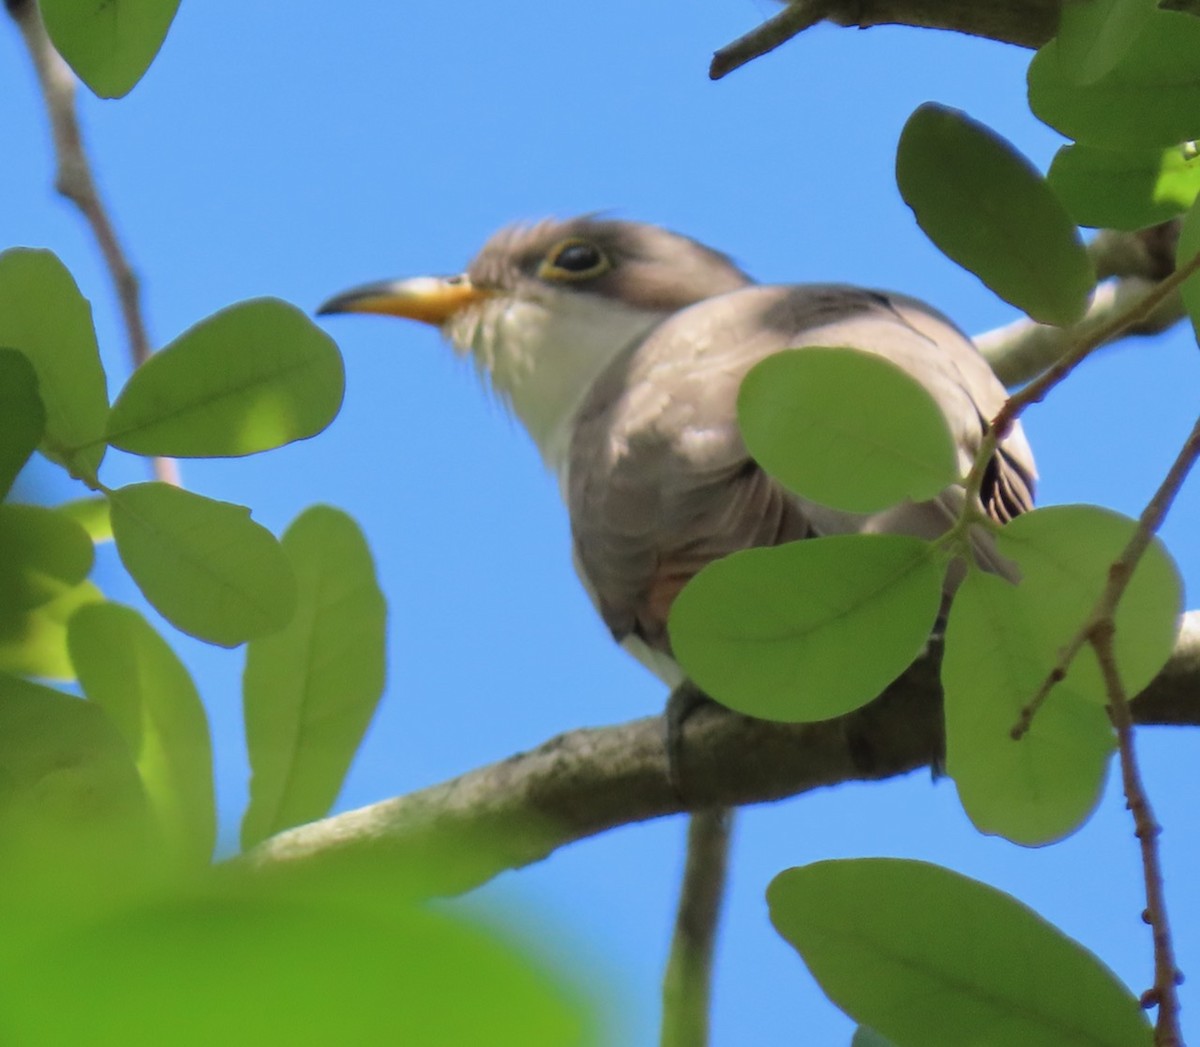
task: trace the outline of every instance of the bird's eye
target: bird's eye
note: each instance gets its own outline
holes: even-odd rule
[[[549,251],[539,267],[538,273],[542,278],[560,281],[570,281],[595,277],[606,271],[611,264],[608,258],[595,244],[585,240],[572,238],[562,241]]]

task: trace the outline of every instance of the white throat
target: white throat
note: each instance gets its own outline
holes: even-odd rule
[[[640,310],[589,293],[547,292],[543,299],[495,298],[455,314],[442,330],[459,351],[469,352],[529,432],[548,467],[560,476],[564,475],[574,420],[591,385],[614,358],[665,318],[665,313]]]

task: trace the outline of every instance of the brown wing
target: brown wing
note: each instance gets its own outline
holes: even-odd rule
[[[952,522],[961,504],[962,488],[951,488],[937,500],[866,516],[835,511],[795,497],[762,472],[748,455],[736,427],[735,399],[742,378],[753,364],[781,348],[806,345],[847,345],[885,356],[922,382],[943,409],[960,450],[960,465],[969,467],[986,423],[1004,401],[1005,391],[966,337],[936,313],[913,300],[840,286],[751,287],[702,302],[672,316],[599,379],[581,410],[570,450],[567,491],[577,562],[605,620],[617,639],[638,636],[657,651],[669,651],[665,622],[671,602],[687,580],[709,562],[736,550],[823,534],[857,531],[891,531],[935,538]],[[1029,508],[1035,472],[1027,444],[1018,427],[996,457],[988,497],[1000,517]]]

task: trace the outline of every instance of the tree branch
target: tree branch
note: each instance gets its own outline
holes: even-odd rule
[[[661,719],[655,716],[607,728],[576,730],[553,739],[534,750],[470,772],[448,782],[280,833],[230,864],[266,874],[296,874],[327,861],[387,860],[398,879],[408,876],[415,891],[445,894],[468,890],[504,870],[537,862],[561,846],[618,826],[689,810],[766,802],[849,781],[887,779],[927,765],[942,757],[943,736],[938,669],[940,650],[934,650],[911,667],[873,703],[845,717],[819,723],[790,725],[753,720],[715,708],[701,708],[688,720],[684,759],[691,794],[682,802],[666,778]],[[1200,725],[1200,611],[1186,614],[1176,650],[1166,668],[1131,706],[1135,721],[1146,724]]]

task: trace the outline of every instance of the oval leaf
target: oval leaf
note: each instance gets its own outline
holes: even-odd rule
[[[88,477],[94,477],[105,451],[104,429],[108,408],[106,382],[99,355],[89,304],[79,291],[71,275],[53,253],[44,250],[14,249],[0,253],[0,345],[17,349],[29,359],[37,375],[39,394],[47,415],[42,450],[49,456]]]
[[[34,505],[0,504],[0,619],[43,604],[79,584],[90,572],[94,556],[92,542],[82,527],[67,516],[54,510]]]
[[[161,46],[178,8],[179,0],[37,0],[47,31],[55,47],[80,78],[97,95],[104,98],[123,97],[142,78]]]
[[[1083,315],[1096,277],[1078,233],[1066,211],[1034,167],[1002,137],[958,111],[927,103],[916,110],[907,122],[898,145],[896,174],[899,190],[925,232],[944,253],[979,277],[992,291],[1043,323],[1070,325]]]
[[[114,537],[120,558],[149,602],[180,630],[227,648],[283,627],[291,618],[296,604],[295,579],[283,550],[270,532],[251,520],[249,508],[217,501],[153,481],[121,488],[110,493]]]
[[[1166,221],[1188,210],[1200,190],[1200,158],[1177,146],[1166,149],[1114,151],[1081,145],[1060,148],[1048,174],[1048,181],[1080,225],[1133,231]]]
[[[69,622],[68,641],[71,657],[86,697],[104,709],[127,743],[168,846],[185,865],[202,866],[210,860],[217,835],[211,746],[206,714],[188,672],[163,638],[133,609],[108,602],[83,607]]]
[[[801,496],[844,511],[870,513],[909,499],[919,501],[932,498],[957,479],[955,446],[945,419],[936,402],[922,386],[893,363],[878,356],[849,348],[808,347],[778,353],[757,364],[742,382],[738,399],[738,416],[742,435],[752,455],[767,472]]]
[[[1117,150],[1174,146],[1200,137],[1200,21],[1188,15],[1156,10],[1113,68],[1093,83],[1081,86],[1073,82],[1062,56],[1060,42],[1054,38],[1040,49],[1029,66],[1027,77],[1029,105],[1037,117],[1066,136],[1085,144]]]
[[[21,352],[11,349],[0,348],[0,500],[6,497],[16,477],[42,439],[45,425],[45,411],[38,393],[36,373],[28,358]]]
[[[197,324],[136,371],[114,403],[106,435],[112,445],[142,455],[181,457],[245,456],[313,436],[327,426],[336,415],[343,397],[344,373],[341,356],[334,342],[301,312],[281,300],[261,299],[236,304]]]
[[[1015,899],[981,883],[927,863],[893,859],[824,861],[780,873],[768,888],[767,898],[774,927],[799,952],[826,994],[849,1015],[899,1044],[920,1044],[924,1047],[1109,1047],[1150,1047],[1153,1033],[1135,997],[1097,958]]]
[[[1085,84],[1097,80],[1118,64],[1155,11],[1157,0],[1091,0],[1063,3],[1057,36],[1064,75],[1076,83]]]
[[[940,610],[944,565],[929,542],[898,535],[845,535],[810,539],[776,547],[745,550],[706,566],[681,592],[670,611],[670,635],[674,654],[689,676],[706,694],[735,710],[758,718],[785,721],[816,721],[844,714],[877,697],[922,651]]]
[[[320,505],[302,513],[283,536],[282,544],[298,580],[298,611],[286,628],[248,644],[244,676],[244,702],[246,735],[252,774],[249,806],[241,826],[243,849],[285,828],[321,817],[331,808],[384,687],[386,607],[366,542],[353,519],[334,509]]]

